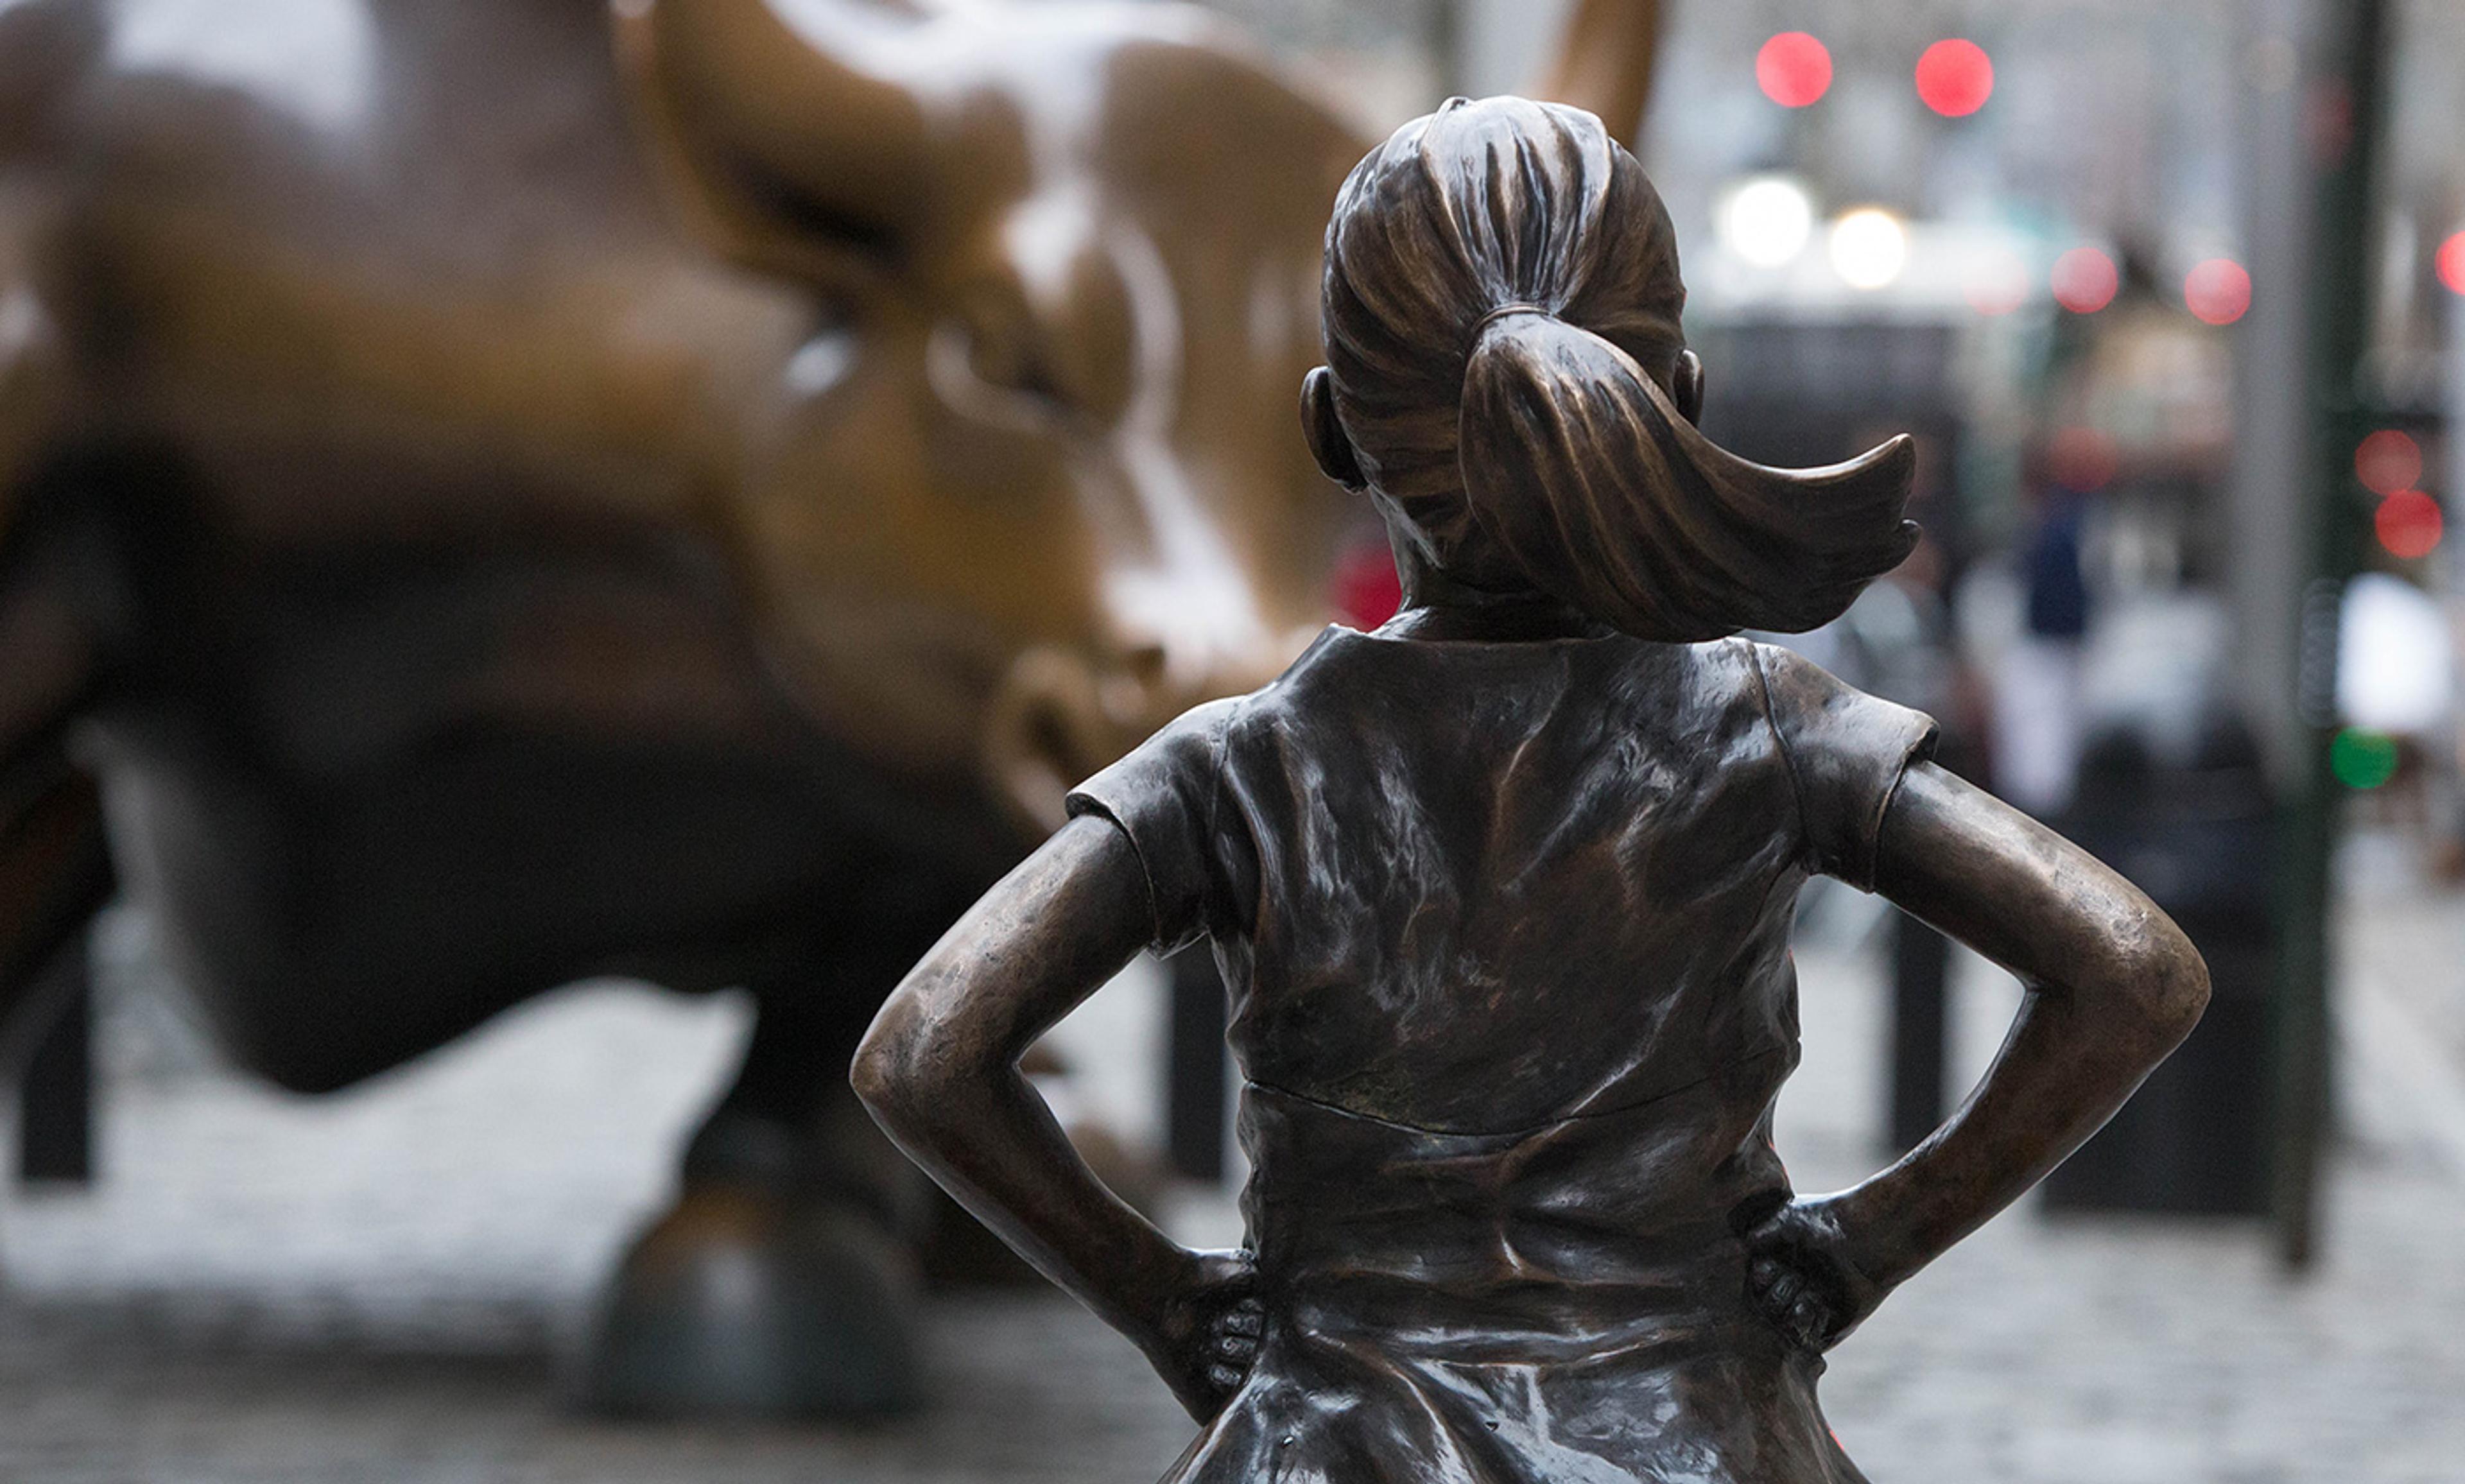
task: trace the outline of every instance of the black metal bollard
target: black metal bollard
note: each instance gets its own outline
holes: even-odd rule
[[[2239,724],[2222,723],[2183,764],[2162,764],[2143,738],[2120,729],[2090,744],[2078,796],[2058,828],[2124,874],[2178,922],[2206,958],[2213,993],[2203,1022],[2103,1130],[2044,1182],[2050,1207],[2262,1216],[2269,1209],[2270,1003],[2277,946],[2273,919],[2273,804],[2254,748]]]
[[[1887,1127],[1893,1154],[1908,1151],[1932,1132],[1945,1117],[1950,1032],[1947,985],[1951,944],[1939,933],[1906,913],[1898,913],[1892,922],[1892,988]]]

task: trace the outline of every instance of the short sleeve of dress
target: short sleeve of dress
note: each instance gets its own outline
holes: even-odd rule
[[[1879,832],[1888,807],[1910,764],[1932,758],[1938,728],[1931,717],[1848,687],[1820,667],[1786,650],[1755,644],[1753,652],[1763,678],[1774,733],[1795,786],[1811,866],[1862,890],[1873,890]]]
[[[1066,797],[1069,816],[1096,815],[1111,821],[1128,836],[1145,875],[1155,923],[1151,946],[1158,953],[1173,953],[1209,930],[1224,887],[1216,831],[1226,726],[1239,703],[1236,698],[1197,707],[1165,727],[1125,757],[1085,781]]]

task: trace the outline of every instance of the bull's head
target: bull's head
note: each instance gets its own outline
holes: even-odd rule
[[[616,0],[620,49],[660,172],[698,233],[737,263],[803,285],[813,302],[812,337],[775,369],[728,512],[803,697],[834,731],[880,761],[944,779],[977,768],[1024,820],[1055,823],[1063,787],[1196,698],[1259,684],[1321,623],[1344,500],[1314,468],[1297,432],[1294,391],[1316,360],[1321,238],[1335,189],[1365,142],[1200,11],[1161,6],[944,6],[899,0]]]

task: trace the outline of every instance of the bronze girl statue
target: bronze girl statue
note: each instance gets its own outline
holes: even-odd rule
[[[1168,1481],[1402,1482],[1856,1481],[1816,1406],[1820,1357],[1895,1287],[2026,1190],[2097,1128],[2194,1024],[2208,993],[2200,959],[2160,910],[2094,858],[1927,762],[1932,723],[1736,632],[1818,626],[1909,551],[1907,438],[1832,469],[1785,473],[1737,459],[1696,431],[1703,372],[1680,338],[1681,284],[1669,217],[1639,165],[1585,112],[1499,98],[1450,105],[1399,130],[1351,173],[1329,232],[1323,310],[1328,362],[1303,387],[1304,430],[1327,474],[1370,495],[1389,526],[1407,606],[1374,634],[1331,628],[1274,685],[1191,712],[1075,793],[1073,822],[974,908],[895,993],[855,1062],[857,1090],[904,1149],[1031,1261],[1139,1344],[1204,1429]],[[1799,1054],[1789,933],[1797,893],[1816,872],[1880,893],[2018,974],[2029,990],[2000,1057],[1965,1106],[1915,1152],[1847,1192],[1794,1198],[1770,1139],[1772,1102]],[[1208,937],[1230,985],[1250,1179],[1243,1251],[1184,1251],[1109,1194],[1084,1168],[1014,1064],[1032,1041],[1143,948],[1169,951]]]

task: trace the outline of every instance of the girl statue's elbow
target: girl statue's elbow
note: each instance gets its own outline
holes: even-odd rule
[[[909,1037],[885,1017],[876,1023],[861,1042],[850,1068],[850,1082],[857,1097],[878,1121],[889,1127],[904,1121],[904,1110],[916,1100]]]
[[[2163,922],[2163,929],[2142,952],[2137,980],[2143,987],[2141,999],[2153,1027],[2170,1048],[2187,1037],[2202,1017],[2210,996],[2210,979],[2204,959],[2181,930],[2169,921]]]

